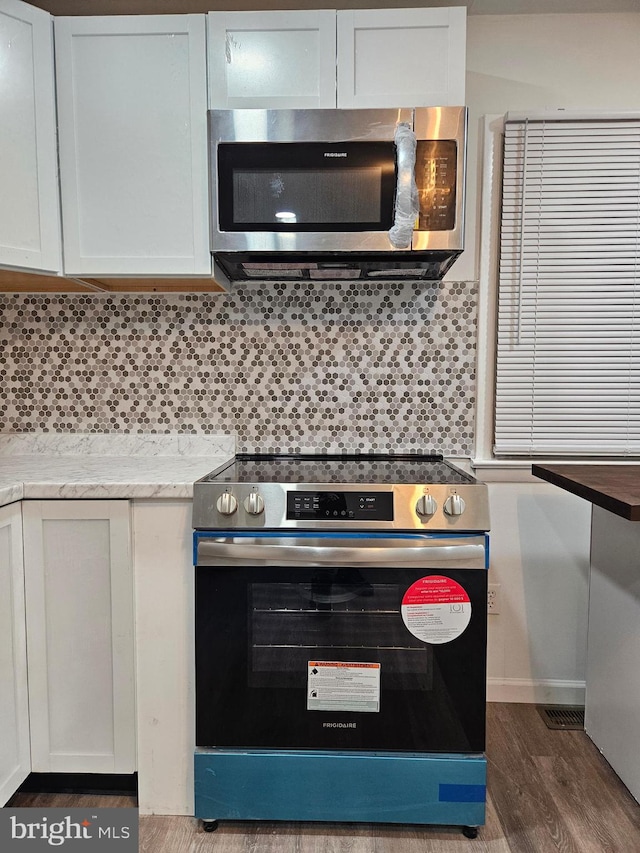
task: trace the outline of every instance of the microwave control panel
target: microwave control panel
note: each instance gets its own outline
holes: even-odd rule
[[[415,175],[419,198],[420,209],[417,228],[421,231],[438,231],[453,230],[455,226],[457,146],[455,140],[417,140]]]

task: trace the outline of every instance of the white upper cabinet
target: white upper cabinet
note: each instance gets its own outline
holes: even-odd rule
[[[57,169],[52,18],[42,10],[17,0],[0,0],[0,266],[58,272],[61,266],[59,200]]]
[[[342,108],[442,106],[465,105],[466,28],[466,7],[337,11],[337,107]]]
[[[55,20],[56,59],[61,185],[64,240],[64,270],[66,274],[149,275],[205,275],[210,273],[208,210],[206,38],[204,15],[166,15],[156,16],[64,17]]]
[[[399,107],[461,105],[465,104],[466,7],[334,11],[209,12],[208,18],[209,108],[336,108]]]
[[[336,43],[335,10],[312,11],[212,12],[208,14],[209,100],[210,108],[333,108],[336,104],[336,84],[335,63]]]

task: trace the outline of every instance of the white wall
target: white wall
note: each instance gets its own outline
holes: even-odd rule
[[[536,481],[528,483],[489,483],[491,518],[489,583],[500,584],[500,613],[488,616],[488,699],[494,701],[581,704],[584,700],[591,504],[548,483]]]
[[[481,123],[484,115],[531,109],[640,110],[640,13],[603,13],[596,14],[472,15],[467,17],[467,68],[466,89],[469,114],[468,181],[466,249],[448,277],[457,280],[478,280],[478,213],[480,206]]]
[[[491,700],[581,702],[585,671],[590,515],[591,505],[547,484],[532,481],[527,471],[477,470],[477,476],[490,480],[506,478],[528,480],[521,483],[491,483],[492,547],[490,582],[501,584],[503,606],[500,614],[489,618],[489,696]],[[452,270],[452,278],[478,280],[484,116],[516,111],[550,109],[620,111],[640,110],[640,13],[485,15],[467,18],[467,103],[469,107],[467,250]],[[478,405],[483,427],[491,420],[493,343],[491,330],[495,291],[495,265],[484,263],[489,272],[480,283],[481,311],[478,343],[483,363],[479,365]],[[490,423],[483,449],[490,454]],[[497,252],[494,229],[491,253]]]

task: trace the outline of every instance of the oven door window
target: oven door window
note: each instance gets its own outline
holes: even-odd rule
[[[484,750],[486,638],[486,571],[335,567],[242,567],[196,568],[197,742],[199,746],[373,749],[448,752]],[[431,645],[406,627],[402,614],[403,599],[416,582],[432,576],[443,577],[465,589],[472,614],[467,626],[449,641]],[[314,700],[310,662],[329,686],[329,704]]]
[[[218,147],[218,189],[220,230],[225,231],[295,232],[374,231],[387,230],[392,226],[395,189],[395,145],[384,142],[351,142],[342,144],[304,143],[221,143]]]

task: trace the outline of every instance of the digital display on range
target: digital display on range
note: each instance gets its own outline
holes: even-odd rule
[[[314,492],[292,491],[287,493],[287,520],[361,521],[393,521],[393,492]]]

